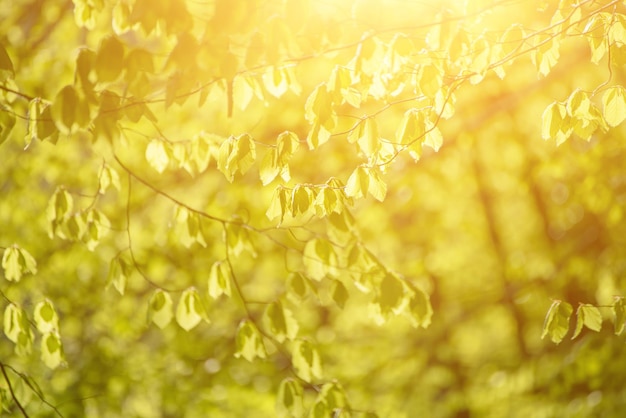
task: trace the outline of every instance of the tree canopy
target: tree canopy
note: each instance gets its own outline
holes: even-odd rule
[[[427,1],[401,0],[16,0],[0,10],[0,308],[3,330],[0,340],[0,410],[13,416],[192,417],[489,417],[618,416],[626,404],[624,345],[626,258],[626,87],[626,4],[616,0],[449,0]]]

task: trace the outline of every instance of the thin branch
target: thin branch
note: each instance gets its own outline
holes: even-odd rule
[[[0,368],[9,389],[11,396],[17,407],[20,410],[24,417],[29,417],[28,413],[26,411],[17,398],[15,394],[13,389],[12,384],[6,372],[4,363],[0,362]]]

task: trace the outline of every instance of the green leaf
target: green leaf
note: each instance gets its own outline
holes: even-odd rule
[[[612,308],[615,316],[614,325],[615,330],[615,334],[617,335],[621,334],[624,329],[625,324],[626,320],[626,309],[623,297],[619,297],[615,296],[615,301]]]
[[[333,418],[340,415],[342,411],[347,412],[346,409],[349,409],[348,401],[345,392],[339,383],[335,382],[324,383],[317,396],[317,401],[323,401],[327,405],[329,410],[334,412]]]
[[[151,140],[146,149],[145,155],[148,162],[158,173],[163,173],[168,166],[170,159],[169,154],[167,150],[163,141],[158,139]]]
[[[4,46],[5,45],[0,44],[0,82],[2,82],[9,78],[13,78],[15,74],[13,65],[11,60]]]
[[[102,40],[96,53],[95,64],[95,71],[99,82],[111,82],[116,80],[121,73],[124,67],[124,48],[122,43],[114,36],[107,36]]]
[[[368,185],[367,189],[370,195],[377,200],[382,202],[385,198],[387,191],[387,186],[381,178],[379,170],[374,168],[369,168],[366,170],[368,177]]]
[[[285,307],[279,302],[275,302],[268,305],[263,316],[263,325],[274,337],[277,341],[281,343],[288,339],[293,340],[297,335],[299,327],[290,310]]]
[[[601,328],[602,321],[602,317],[599,309],[593,305],[587,304],[581,304],[578,308],[576,313],[577,321],[574,333],[572,339],[576,338],[580,333],[583,327],[583,325],[592,330],[599,332]]]
[[[622,123],[626,117],[626,95],[624,87],[620,86],[613,86],[605,91],[602,97],[603,109],[604,118],[609,126],[615,127]]]
[[[276,405],[276,413],[279,418],[298,418],[302,416],[304,412],[303,397],[303,389],[301,385],[297,380],[291,378],[287,378],[280,382],[277,394]]]
[[[320,355],[315,347],[308,340],[296,340],[293,345],[292,352],[292,363],[298,376],[306,382],[313,383],[314,378],[321,379],[322,377],[322,372]]]
[[[291,194],[288,189],[287,189],[282,186],[278,186],[275,190],[269,207],[267,211],[266,210],[266,215],[269,220],[279,219],[278,223],[279,225],[283,222],[284,218],[291,206]]]
[[[304,248],[303,259],[303,263],[305,267],[307,276],[315,280],[321,280],[328,275],[333,275],[336,273],[337,257],[332,246],[327,240],[319,239],[313,239],[308,241]]]
[[[433,311],[429,295],[420,289],[414,289],[414,294],[409,303],[410,314],[414,326],[421,326],[422,328],[426,328],[430,325],[433,313]]]
[[[555,300],[548,311],[545,319],[541,338],[543,339],[547,335],[549,335],[552,341],[557,344],[561,342],[569,329],[569,323],[573,308],[569,303],[558,300]]]
[[[25,322],[27,324],[26,317],[24,311],[13,303],[9,303],[5,309],[4,314],[4,319],[3,323],[4,327],[4,332],[8,339],[16,343],[18,342],[18,338],[19,334],[23,331]]]
[[[349,296],[348,292],[344,284],[340,280],[335,280],[331,287],[331,292],[332,298],[339,308],[343,309],[347,300]]]
[[[262,359],[267,357],[265,346],[261,334],[255,324],[247,318],[239,324],[236,339],[236,343],[237,351],[234,353],[236,358],[242,357],[251,362],[257,357]]]
[[[158,327],[162,329],[169,324],[173,316],[173,304],[171,296],[167,293],[160,289],[157,289],[152,296],[149,303],[149,310],[148,312],[149,320],[155,323]]]
[[[43,334],[53,332],[58,332],[58,317],[53,305],[52,302],[47,299],[35,305],[34,314],[34,319],[38,330]]]
[[[356,198],[360,198],[365,197],[368,191],[369,184],[370,178],[364,166],[358,166],[352,173],[348,179],[345,190],[346,196]]]
[[[99,191],[100,194],[105,194],[108,189],[112,186],[119,191],[121,190],[121,185],[119,175],[113,168],[106,164],[105,163],[102,167],[99,178],[100,178]]]
[[[4,108],[4,106],[0,106],[0,145],[8,139],[9,135],[16,123],[16,118],[12,111]]]
[[[8,281],[19,281],[23,275],[28,273],[35,274],[37,273],[36,260],[25,250],[16,245],[6,248],[3,254],[2,261],[2,265],[5,277]]]
[[[203,319],[208,322],[206,315],[197,291],[194,287],[187,289],[182,293],[177,306],[176,315],[176,322],[186,331],[193,329]]]
[[[567,113],[567,110],[565,105],[561,103],[553,102],[545,110],[542,116],[542,138],[546,140],[554,138],[557,145],[560,145],[568,139],[573,129],[571,118]]]
[[[225,176],[229,182],[233,182],[234,176],[237,172],[243,175],[253,164],[256,159],[256,147],[253,138],[247,134],[243,134],[237,137],[232,136],[225,140],[220,147],[217,163],[218,168]]]
[[[230,270],[227,263],[223,261],[218,261],[212,265],[209,273],[208,286],[208,293],[213,299],[217,299],[222,295],[231,296],[231,279]]]
[[[133,269],[132,264],[128,262],[122,255],[115,257],[111,260],[107,282],[107,287],[111,285],[123,296],[125,292],[127,281]]]
[[[314,292],[314,288],[311,282],[305,277],[300,273],[296,272],[289,275],[287,279],[287,295],[290,299],[296,303],[301,303],[307,295],[310,290]]]
[[[355,129],[354,127],[348,136],[348,141],[352,143],[357,143],[361,152],[368,156],[375,154],[380,148],[380,137],[377,123],[374,117],[369,117],[359,122]]]
[[[60,365],[63,361],[64,357],[62,344],[59,335],[55,332],[48,332],[43,335],[41,341],[41,357],[44,364],[51,369],[54,369]]]
[[[68,134],[75,132],[77,128],[86,127],[90,121],[89,106],[80,95],[73,85],[66,85],[58,93],[51,107],[51,115],[57,128],[61,133]]]

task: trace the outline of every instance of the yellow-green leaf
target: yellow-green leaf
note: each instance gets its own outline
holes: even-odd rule
[[[599,309],[593,305],[587,304],[583,304],[578,307],[576,314],[577,321],[574,333],[572,339],[576,338],[580,333],[583,327],[583,325],[588,328],[597,332],[599,332],[601,328],[602,320],[602,316]]]
[[[124,48],[121,42],[114,36],[110,36],[103,38],[97,51],[95,61],[95,71],[99,82],[108,82],[115,81],[121,73],[124,67]]]
[[[162,173],[168,166],[170,159],[169,154],[166,149],[165,145],[163,141],[158,139],[151,140],[146,149],[145,155],[148,162],[158,173]]]
[[[202,319],[208,322],[202,303],[200,300],[197,290],[194,288],[188,288],[182,293],[177,306],[176,313],[176,321],[185,331],[189,331],[199,324]]]
[[[620,86],[613,86],[605,91],[602,97],[603,109],[604,118],[609,126],[615,127],[622,123],[626,117],[626,95],[624,87]]]
[[[47,299],[35,305],[34,314],[34,318],[37,328],[41,333],[58,332],[58,317],[53,305],[52,302]]]
[[[290,378],[286,378],[281,382],[277,393],[276,406],[276,413],[279,418],[298,418],[304,415],[303,396],[303,389],[301,385],[297,380]]]
[[[260,358],[262,359],[268,357],[262,336],[255,324],[247,318],[239,324],[236,339],[236,346],[237,350],[234,354],[236,358],[242,357],[251,362],[256,358]]]
[[[231,296],[231,285],[230,270],[227,263],[223,261],[218,261],[212,265],[209,273],[208,286],[208,293],[213,299],[217,299],[222,295]]]
[[[287,339],[293,340],[297,335],[299,328],[298,324],[293,316],[292,312],[287,308],[283,306],[280,302],[274,302],[267,306],[263,316],[263,325],[276,340],[281,343]]]
[[[561,342],[569,329],[569,323],[573,308],[569,303],[558,300],[555,300],[552,304],[546,316],[543,327],[542,335],[542,339],[549,335],[552,341],[557,344]]]
[[[63,349],[60,337],[56,332],[48,332],[43,335],[41,341],[41,357],[44,364],[51,369],[54,369],[60,365],[64,358]]]
[[[158,327],[162,329],[169,324],[173,316],[173,304],[171,296],[166,292],[160,289],[157,289],[152,296],[149,303],[149,309],[148,314],[149,320],[155,323]]]
[[[316,379],[322,379],[322,372],[321,359],[318,351],[308,340],[296,340],[293,345],[292,352],[292,362],[297,375],[306,382],[312,383]]]

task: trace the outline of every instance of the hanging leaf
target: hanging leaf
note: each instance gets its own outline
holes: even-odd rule
[[[56,332],[50,332],[43,335],[41,341],[41,358],[45,365],[51,369],[54,369],[60,365],[64,358],[63,349],[60,337]]]
[[[542,340],[547,335],[549,335],[552,341],[557,344],[560,343],[569,330],[569,323],[573,308],[569,303],[558,300],[555,300],[552,304],[546,316],[543,327],[542,336]]]
[[[593,305],[585,304],[581,304],[578,308],[576,313],[577,321],[574,333],[572,339],[576,338],[580,333],[582,331],[583,325],[588,328],[594,331],[599,332],[601,328],[602,321],[602,317],[599,309]]]
[[[9,78],[13,78],[15,74],[13,65],[11,60],[4,46],[5,45],[0,44],[0,82],[3,82]]]
[[[340,280],[335,280],[331,288],[331,292],[332,298],[339,308],[344,309],[347,300],[349,296],[348,292],[344,284]]]
[[[185,331],[189,331],[199,324],[199,322],[204,319],[208,323],[205,312],[196,289],[194,288],[188,288],[182,293],[177,306],[176,313],[176,321]]]
[[[620,86],[613,86],[605,91],[602,97],[603,109],[604,118],[609,126],[615,127],[622,123],[626,117],[626,95],[624,87]]]
[[[2,267],[4,270],[4,276],[9,281],[19,281],[24,274],[36,274],[37,272],[36,262],[30,253],[16,245],[14,245],[5,249],[2,258]]]
[[[145,155],[148,162],[158,173],[163,173],[168,166],[170,159],[169,154],[167,150],[163,141],[158,139],[152,139],[147,147]]]
[[[297,335],[299,327],[291,311],[285,307],[279,302],[275,302],[268,305],[263,316],[263,325],[276,340],[281,343],[288,339],[293,340]]]
[[[260,358],[262,359],[267,357],[265,346],[261,335],[255,324],[247,318],[239,324],[236,339],[236,343],[237,351],[234,353],[236,358],[242,357],[251,362],[256,358]]]
[[[173,316],[173,304],[171,296],[167,293],[160,289],[157,289],[152,296],[149,303],[148,319],[156,324],[160,328],[162,329],[169,324]]]
[[[111,82],[116,80],[121,73],[124,67],[124,48],[121,42],[114,36],[107,36],[102,40],[96,53],[95,62],[95,71],[99,82]]]
[[[58,317],[53,305],[52,302],[47,299],[44,301],[40,302],[35,306],[34,313],[34,319],[38,330],[43,334],[53,332],[58,332]]]
[[[16,123],[16,118],[14,114],[3,106],[0,106],[0,145],[8,139],[9,135]]]
[[[315,347],[308,340],[296,340],[293,345],[292,352],[292,362],[297,375],[306,382],[313,383],[313,379],[322,379],[322,371],[320,355]]]
[[[217,299],[222,295],[231,296],[231,283],[230,270],[227,263],[219,260],[212,265],[209,273],[208,286],[208,293],[213,299]]]
[[[276,405],[276,413],[279,418],[297,418],[303,416],[304,412],[303,397],[303,389],[301,385],[296,379],[287,378],[280,382],[277,394]]]

